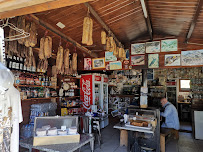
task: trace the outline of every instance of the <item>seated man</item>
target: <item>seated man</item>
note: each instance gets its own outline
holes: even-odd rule
[[[165,117],[165,121],[161,126],[161,127],[168,128],[172,128],[178,130],[179,130],[180,126],[179,121],[178,114],[177,110],[174,105],[169,102],[168,102],[166,98],[162,98],[161,101],[162,107],[164,108],[164,112],[162,112],[159,114],[163,117]]]

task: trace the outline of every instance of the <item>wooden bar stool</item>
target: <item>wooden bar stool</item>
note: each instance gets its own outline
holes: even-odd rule
[[[177,130],[170,128],[161,128],[160,139],[160,146],[161,152],[165,152],[165,144],[166,140],[165,142],[165,137],[171,134],[174,135],[175,139],[179,140],[177,139],[179,139],[179,134],[178,130]]]

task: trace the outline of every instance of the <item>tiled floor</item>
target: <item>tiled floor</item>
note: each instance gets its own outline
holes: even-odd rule
[[[179,140],[169,139],[166,144],[166,152],[203,152],[203,140],[194,140],[191,133],[187,133],[181,132],[179,134]],[[117,122],[111,122],[109,126],[102,130],[102,141],[101,150],[96,141],[95,146],[95,152],[127,152],[127,151],[126,147],[120,147],[119,144],[119,133],[120,133],[118,129],[113,129],[113,125]],[[82,146],[81,152],[90,152],[90,147],[91,146],[87,145],[83,147]]]

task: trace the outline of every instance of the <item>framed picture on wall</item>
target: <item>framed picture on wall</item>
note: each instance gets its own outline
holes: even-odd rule
[[[138,55],[134,56],[131,56],[131,64],[132,66],[139,65],[144,65],[145,63],[145,55]]]
[[[90,58],[84,58],[84,70],[91,70],[92,66],[92,59]]]
[[[117,57],[113,55],[113,52],[110,52],[106,51],[105,54],[105,62],[113,61],[117,61]]]
[[[159,54],[148,54],[148,68],[159,68]]]
[[[145,54],[145,43],[139,43],[135,44],[131,44],[131,55],[141,54]]]
[[[176,39],[170,39],[166,40],[162,40],[161,43],[161,52],[165,52],[178,51],[178,40]]]
[[[169,55],[165,55],[165,66],[180,66],[180,54],[167,54]]]
[[[108,63],[110,64],[110,70],[117,70],[122,69],[122,62],[120,61],[114,61],[116,62],[112,62]]]
[[[92,59],[93,70],[94,69],[98,69],[105,68],[105,58],[94,58],[96,59]]]
[[[160,52],[160,41],[154,41],[152,42],[147,42],[146,45],[146,53],[155,53]]]
[[[181,54],[181,65],[184,66],[200,65],[203,65],[203,48],[202,50],[186,51],[182,51]]]

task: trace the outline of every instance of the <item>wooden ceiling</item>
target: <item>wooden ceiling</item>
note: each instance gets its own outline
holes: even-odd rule
[[[146,33],[147,33],[147,29],[142,10],[141,5],[139,1],[129,0],[96,0],[89,3],[98,14],[100,17],[112,31],[122,44],[129,42],[137,37],[139,37]],[[87,14],[87,7],[83,4],[75,5],[70,7],[66,7],[37,14],[34,15],[45,21],[61,31],[65,34],[69,36],[73,39],[80,43],[82,39],[83,19]],[[97,21],[93,16],[94,21],[93,26],[94,27],[93,32],[93,39],[94,43],[93,46],[84,46],[91,50],[104,50],[104,46],[101,45],[101,39],[100,33],[103,28]],[[63,29],[61,29],[55,25],[59,22],[63,22],[62,23],[67,26]]]
[[[89,3],[92,7],[111,30],[122,44],[128,44],[144,37],[148,37],[150,39],[146,22],[143,13],[140,1],[138,0],[95,0]],[[170,36],[178,38],[182,38],[183,43],[186,37],[190,27],[192,21],[195,14],[198,3],[199,0],[149,0],[145,1],[147,8],[152,27],[153,35],[162,35],[167,37]],[[81,43],[83,22],[84,17],[87,15],[87,8],[83,3],[78,5],[70,6],[35,14],[39,18],[50,24],[79,43]],[[91,50],[104,50],[105,47],[101,45],[100,33],[103,28],[101,24],[98,23],[96,19],[92,16],[94,20],[93,38],[94,44],[91,46],[84,46]],[[203,42],[203,31],[202,27],[203,19],[203,8],[202,8],[199,16],[196,23],[195,28],[189,41],[190,42]],[[60,22],[67,26],[63,29],[61,29],[55,25]]]
[[[140,0],[95,0],[88,2],[97,13],[104,22],[111,30],[120,42],[126,46],[124,47],[129,47],[129,44],[136,42],[139,40],[145,40],[150,41],[150,37],[147,24],[143,12]],[[183,45],[187,45],[185,43],[187,35],[196,12],[197,7],[199,3],[203,0],[145,0],[146,5],[148,14],[152,29],[153,39],[157,39],[157,35],[161,38],[178,38]],[[93,38],[94,44],[91,46],[86,46],[81,44],[83,24],[83,20],[87,13],[87,7],[83,3],[75,5],[64,7],[37,13],[34,14],[35,16],[51,25],[58,30],[68,36],[93,52],[99,52],[105,50],[105,46],[101,44],[100,32],[104,29],[102,26],[93,15],[90,14],[94,21],[93,24]],[[196,22],[195,27],[190,38],[189,37],[188,43],[201,43],[197,45],[200,45],[203,41],[203,31],[202,27],[203,23],[203,8],[201,8]],[[60,37],[54,36],[54,40],[55,48],[56,49],[59,43]],[[60,29],[56,24],[61,21],[66,27],[64,29]],[[44,30],[42,27],[38,32],[41,38],[44,34]],[[63,43],[66,45],[66,42]]]

